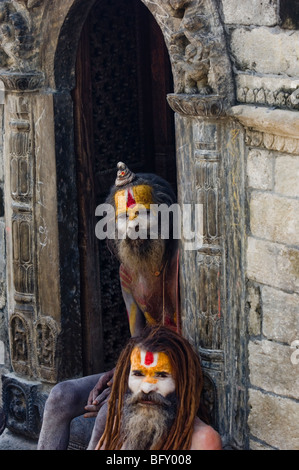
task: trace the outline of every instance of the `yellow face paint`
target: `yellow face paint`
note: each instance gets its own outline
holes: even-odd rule
[[[164,353],[160,352],[154,353],[147,351],[141,350],[137,347],[135,347],[131,355],[131,369],[141,371],[144,376],[144,380],[153,383],[157,383],[159,374],[168,374],[172,375],[172,369],[170,361],[168,356]]]
[[[172,367],[168,356],[164,353],[160,352],[154,353],[135,347],[131,355],[131,366],[128,384],[129,388],[133,394],[137,395],[141,392],[144,394],[148,394],[154,392],[159,394],[165,397],[176,390],[174,378],[172,374]]]
[[[152,192],[152,188],[148,185],[139,185],[137,186],[133,186],[127,189],[123,190],[117,191],[114,197],[116,209],[116,216],[123,214],[128,213],[129,217],[131,220],[137,217],[139,211],[143,209],[149,210],[151,204],[153,204]]]

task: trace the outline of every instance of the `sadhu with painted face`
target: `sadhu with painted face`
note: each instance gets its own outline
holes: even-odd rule
[[[116,218],[115,231],[115,238],[108,239],[108,244],[111,250],[120,261],[120,278],[123,295],[129,318],[130,331],[132,336],[139,334],[147,324],[162,324],[173,327],[179,330],[178,271],[178,245],[174,233],[174,219],[177,214],[168,209],[175,206],[176,200],[172,187],[163,179],[153,174],[134,174],[121,161],[118,165],[118,172],[116,180],[107,201],[116,210],[111,214]]]
[[[128,314],[131,336],[138,336],[147,325],[164,324],[179,331],[180,327],[178,302],[178,257],[177,240],[173,235],[173,222],[170,214],[169,232],[168,236],[162,237],[159,223],[156,217],[157,229],[154,237],[134,237],[138,225],[143,224],[143,231],[147,232],[147,224],[150,219],[152,205],[164,204],[167,208],[176,202],[174,192],[165,180],[153,174],[133,174],[123,163],[119,163],[117,177],[106,202],[114,208],[113,215],[115,219],[117,233],[108,242],[110,248],[120,261],[120,278],[123,296]],[[105,401],[110,392],[109,381],[113,377],[114,369],[104,374],[97,374],[60,383],[53,387],[46,403],[42,427],[38,445],[38,449],[66,449],[68,445],[71,420],[85,413],[85,417],[96,417],[88,449],[94,449],[103,431],[106,418],[106,406]],[[145,223],[141,224],[144,217]]]
[[[159,223],[156,237],[133,237],[134,232],[144,216],[143,230],[147,231],[152,205],[165,203],[168,207],[175,203],[175,197],[168,183],[155,175],[145,174],[133,175],[124,164],[119,164],[116,182],[107,200],[114,208],[113,216],[116,222],[117,236],[110,240],[110,247],[120,261],[120,276],[122,291],[128,314],[132,340],[122,354],[115,371],[71,380],[57,384],[52,390],[46,403],[42,428],[38,445],[38,449],[64,449],[68,446],[70,423],[73,418],[83,414],[96,417],[88,449],[102,448],[113,449],[119,448],[170,449],[221,449],[220,438],[214,430],[197,417],[202,384],[200,363],[196,354],[179,333],[180,329],[178,303],[178,256],[177,241],[172,235],[172,226],[170,221],[169,236],[162,238]],[[147,325],[163,325],[162,329],[154,329],[148,337],[139,338]],[[110,394],[109,409],[103,401]],[[112,388],[106,387],[113,376]]]
[[[112,389],[109,401],[108,415],[104,433],[96,449],[118,450],[222,450],[220,435],[200,418],[201,414],[200,401],[203,382],[202,372],[199,357],[188,341],[171,329],[159,326],[146,329],[140,337],[136,337],[131,339],[121,354],[116,367]]]

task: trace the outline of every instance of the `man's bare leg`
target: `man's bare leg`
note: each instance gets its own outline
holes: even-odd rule
[[[85,413],[84,407],[87,403],[89,394],[97,382],[101,374],[94,375],[66,381],[56,384],[51,391],[46,403],[44,412],[42,428],[40,434],[37,448],[40,450],[66,450],[69,442],[70,428],[70,424],[72,419]]]

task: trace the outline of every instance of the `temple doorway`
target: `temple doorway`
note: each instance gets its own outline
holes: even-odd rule
[[[96,239],[95,234],[95,208],[104,201],[115,179],[117,161],[124,161],[134,172],[145,171],[154,172],[168,180],[176,191],[176,164],[174,118],[173,113],[166,101],[167,94],[173,92],[171,65],[162,33],[153,16],[140,0],[113,0],[107,1],[97,0],[92,8],[83,28],[77,54],[76,73],[76,87],[73,92],[77,167],[77,180],[80,260],[83,357],[83,374],[91,374],[113,367],[120,351],[129,336],[126,314],[119,284],[118,263],[109,252],[105,243]]]

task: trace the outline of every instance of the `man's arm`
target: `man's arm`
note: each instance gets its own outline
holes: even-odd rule
[[[132,337],[140,334],[143,329],[146,325],[146,320],[144,315],[141,309],[140,309],[133,296],[131,288],[132,279],[123,266],[122,264],[120,267],[120,279],[122,294],[125,304],[127,312],[129,324],[130,333]]]

